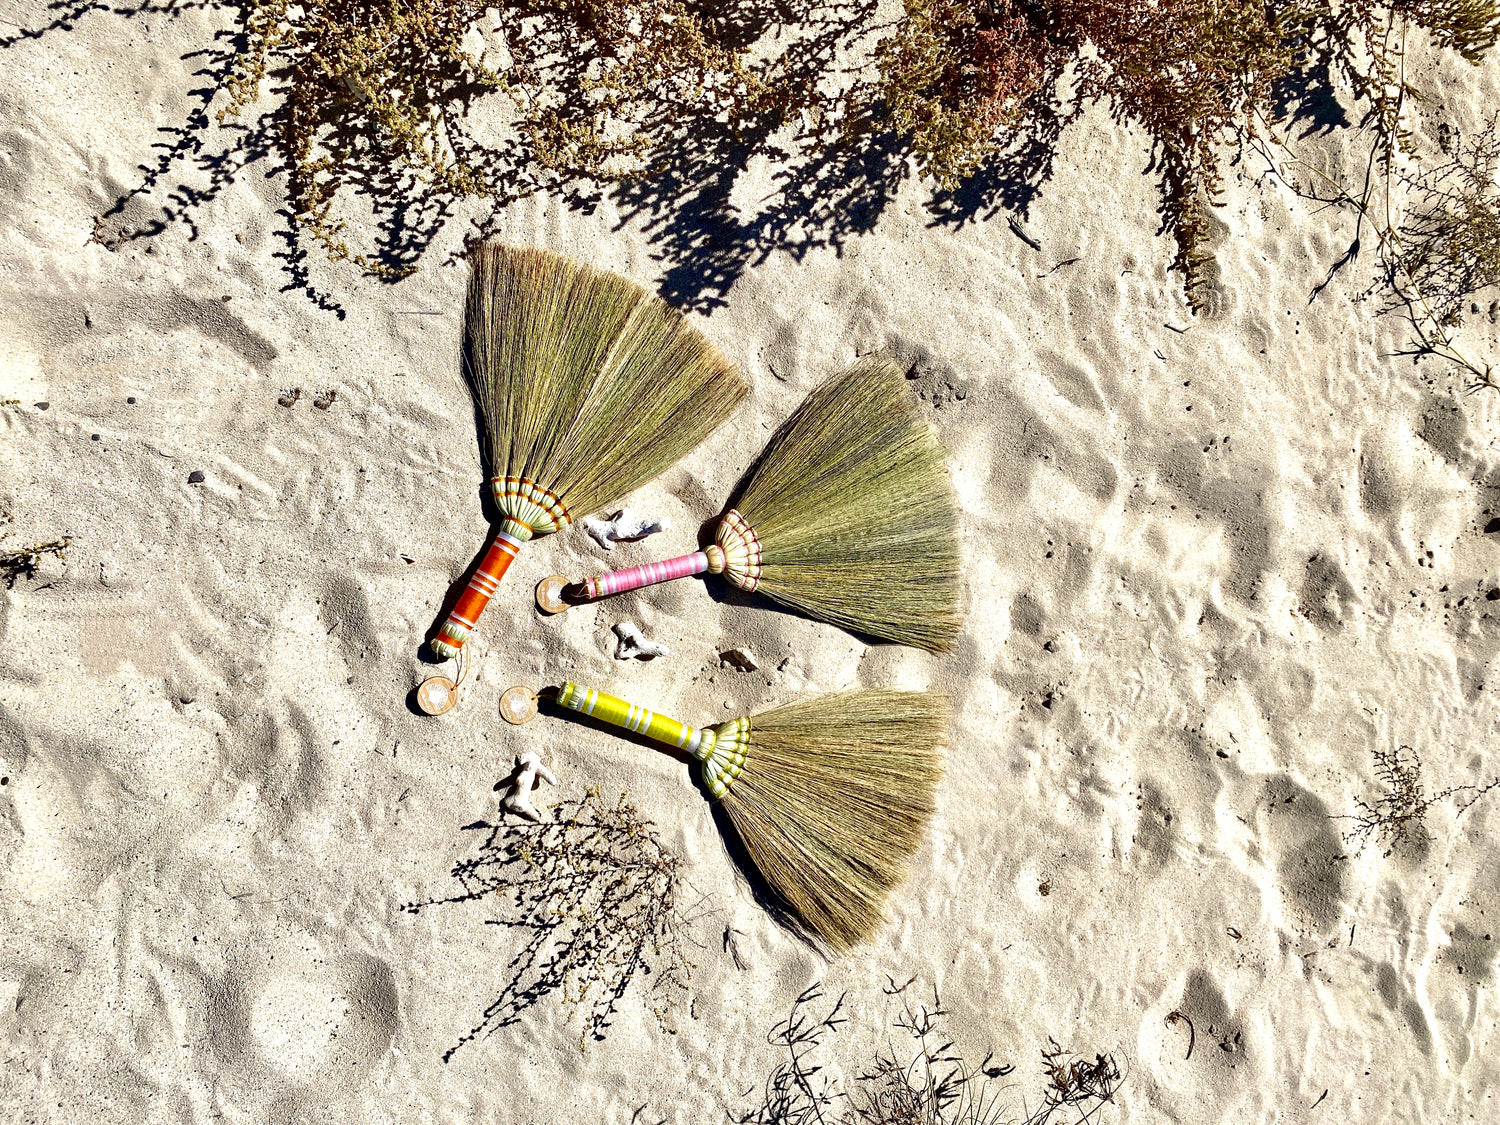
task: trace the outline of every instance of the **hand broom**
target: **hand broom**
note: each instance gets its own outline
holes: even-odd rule
[[[686,454],[726,419],[748,390],[734,365],[670,306],[629,280],[544,250],[511,248],[491,243],[477,248],[467,298],[463,363],[483,420],[493,495],[502,520],[494,541],[430,645],[444,660],[457,657],[496,586],[525,541],[558,530],[649,481]],[[442,713],[457,700],[454,683],[436,676],[419,688],[418,701],[428,713]]]
[[[603,574],[570,585],[561,575],[543,579],[536,589],[539,607],[550,613],[618,593],[698,573],[721,574],[741,590],[759,591],[810,616],[856,632],[934,651],[948,650],[959,628],[957,506],[942,448],[899,367],[888,359],[867,357],[816,388],[781,427],[747,474],[717,526],[714,544],[690,555]]]
[[[903,881],[935,808],[935,791],[942,777],[949,711],[946,697],[917,692],[863,690],[819,697],[709,728],[696,728],[604,693],[567,683],[557,690],[557,702],[564,707],[688,753],[701,763],[702,783],[723,808],[758,871],[798,923],[832,949],[845,952],[870,935],[881,922],[885,900]],[[502,713],[510,722],[524,722],[536,713],[536,695],[522,688],[511,688],[502,698]]]

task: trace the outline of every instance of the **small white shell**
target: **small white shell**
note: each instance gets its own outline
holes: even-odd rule
[[[544,818],[531,803],[530,797],[539,779],[553,785],[557,784],[556,776],[542,763],[538,754],[528,751],[517,757],[510,790],[500,803],[505,810],[533,821],[540,821]]]
[[[585,530],[604,550],[612,550],[615,542],[639,540],[649,535],[670,529],[670,522],[665,518],[638,514],[624,507],[607,520],[594,517],[586,517],[580,522]]]
[[[629,621],[622,621],[612,627],[618,639],[615,655],[616,660],[625,660],[634,658],[647,659],[666,655],[671,651],[666,645],[652,641],[644,636],[638,627]]]

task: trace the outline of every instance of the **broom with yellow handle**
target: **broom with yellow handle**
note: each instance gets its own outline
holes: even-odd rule
[[[464,363],[482,417],[495,502],[503,521],[493,542],[430,645],[444,659],[457,658],[499,581],[525,541],[557,530],[648,482],[686,454],[727,418],[748,390],[734,365],[666,303],[627,279],[544,250],[511,248],[492,243],[480,246],[473,257],[466,309]],[[453,681],[435,676],[418,692],[418,702],[432,714],[448,709],[456,698]]]
[[[550,613],[629,590],[701,573],[720,574],[740,589],[759,592],[811,616],[859,633],[937,652],[949,648],[959,628],[959,562],[956,501],[937,434],[923,416],[901,368],[884,358],[867,358],[817,387],[775,434],[718,523],[714,543],[702,551],[569,583],[561,575],[545,579],[536,587],[539,607]]]
[[[949,723],[947,698],[927,693],[865,690],[820,697],[708,728],[696,728],[607,694],[568,682],[556,691],[559,705],[684,752],[701,762],[702,783],[722,807],[764,880],[806,928],[835,951],[848,951],[880,926],[886,899],[905,879],[934,811]],[[512,720],[526,717],[524,705]]]

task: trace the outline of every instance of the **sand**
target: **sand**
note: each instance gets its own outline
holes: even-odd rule
[[[256,165],[198,203],[175,186],[207,182],[189,158],[132,212],[161,232],[106,248],[89,232],[199,101],[191,52],[218,22],[192,11],[125,18],[101,11],[0,52],[0,396],[2,549],[71,536],[69,549],[0,595],[0,1120],[21,1122],[606,1121],[710,1121],[751,1107],[778,1056],[765,1035],[809,984],[845,997],[850,1022],[826,1045],[830,1071],[851,1078],[896,1037],[888,980],[940,993],[955,1046],[976,1064],[992,1051],[1012,1117],[1037,1104],[1048,1037],[1085,1056],[1113,1052],[1126,1075],[1105,1122],[1494,1121],[1500,873],[1492,844],[1500,800],[1433,806],[1423,846],[1391,855],[1345,842],[1355,798],[1376,799],[1372,754],[1405,744],[1421,754],[1428,792],[1495,776],[1496,545],[1499,398],[1468,395],[1441,362],[1402,357],[1403,324],[1376,314],[1366,257],[1308,301],[1354,233],[1350,216],[1297,199],[1247,155],[1229,171],[1210,311],[1190,313],[1157,226],[1146,139],[1097,112],[1074,128],[1020,240],[1002,211],[956,227],[933,223],[921,184],[904,183],[866,233],[756,253],[694,303],[696,323],[742,367],[753,388],[745,410],[706,447],[627,500],[673,529],[606,555],[579,529],[529,545],[482,621],[463,703],[440,721],[412,713],[420,642],[487,535],[472,409],[458,373],[461,222],[444,231],[413,278],[388,286],[308,254],[306,285],[287,286],[283,182]],[[685,551],[777,423],[825,375],[879,348],[901,356],[947,446],[962,510],[966,629],[950,657],[864,644],[836,629],[683,581],[544,622],[529,606],[536,580]],[[496,716],[502,690],[571,678],[614,688],[669,713],[704,722],[855,685],[943,690],[955,704],[949,766],[930,836],[884,930],[857,956],[830,961],[777,926],[757,904],[680,762],[556,719],[510,730]],[[692,988],[668,1035],[630,992],[606,1038],[580,1053],[578,1017],[554,995],[442,1062],[504,985],[520,933],[488,924],[499,903],[402,912],[403,903],[455,893],[448,870],[478,847],[472,823],[498,818],[496,786],[529,749],[559,776],[537,799],[626,791],[683,861],[694,900]],[[501,236],[577,255],[672,295],[693,264],[645,217],[606,201],[590,214],[538,197],[505,213]],[[1465,123],[1500,100],[1500,67],[1442,72],[1443,107]],[[616,662],[612,625],[627,618],[672,652],[654,661]],[[38,3],[6,5],[4,33],[54,18]],[[1334,133],[1302,141],[1314,156],[1348,157],[1354,142]],[[1479,320],[1468,338],[1496,355],[1497,329]],[[765,169],[751,169],[736,199],[763,196]],[[754,673],[720,662],[733,647],[755,655]]]

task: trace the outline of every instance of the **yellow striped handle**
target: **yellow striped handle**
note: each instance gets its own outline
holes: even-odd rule
[[[583,688],[570,682],[561,687],[558,700],[562,706],[682,750],[697,758],[705,740],[712,746],[712,732],[699,730],[687,724],[630,703],[622,698],[592,689]]]
[[[748,719],[740,718],[711,729],[700,729],[640,707],[619,697],[568,682],[559,689],[558,702],[564,707],[636,733],[686,752],[701,762],[704,783],[714,798],[722,797],[742,771],[748,747],[750,724]]]

